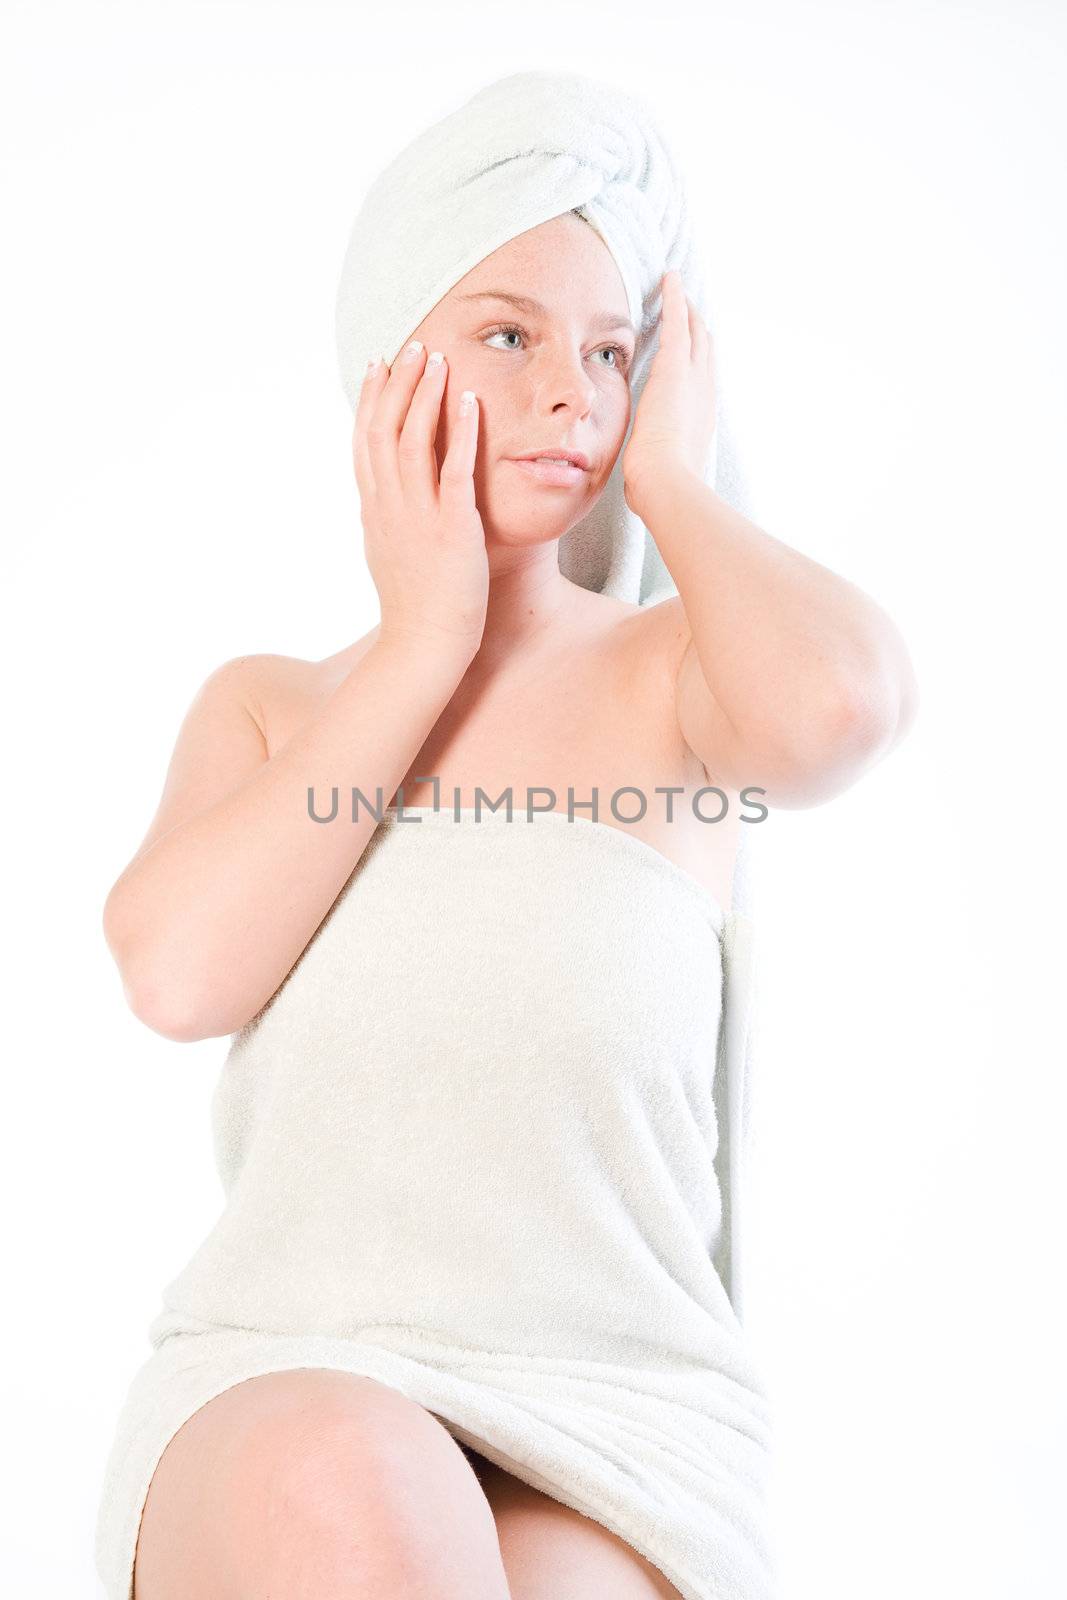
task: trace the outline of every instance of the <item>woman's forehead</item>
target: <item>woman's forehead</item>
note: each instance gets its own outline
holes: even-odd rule
[[[511,239],[478,262],[441,299],[464,310],[485,308],[497,300],[529,315],[547,315],[558,309],[582,306],[586,317],[606,329],[633,328],[628,315],[626,288],[613,256],[591,225],[569,212]]]

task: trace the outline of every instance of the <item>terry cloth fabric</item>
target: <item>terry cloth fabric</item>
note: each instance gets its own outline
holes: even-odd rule
[[[386,810],[346,885],[276,995],[232,1040],[211,1105],[216,1158],[226,1201],[212,1230],[169,1286],[115,1428],[97,1519],[95,1560],[109,1600],[131,1600],[135,1546],[150,1478],[173,1433],[214,1395],[258,1373],[322,1366],[378,1378],[423,1405],[463,1444],[620,1535],[663,1572],[686,1600],[773,1600],[776,1564],[768,1513],[771,1431],[770,1399],[741,1324],[739,1232],[755,961],[748,855],[740,852],[728,913],[690,875],[623,828],[560,813],[407,811]],[[679,264],[690,297],[701,300],[676,173],[650,118],[628,95],[571,75],[529,73],[492,85],[386,170],[357,220],[339,292],[339,340],[347,391],[372,349],[391,360],[429,308],[476,260],[519,231],[580,204],[616,253],[639,321],[654,333],[661,273]],[[608,494],[560,552],[576,582],[644,604],[670,593],[645,530]],[[715,487],[743,509],[740,479],[725,480],[721,411]]]
[[[215,1153],[227,1201],[210,1233],[163,1293],[163,1308],[148,1330],[153,1352],[133,1382],[108,1463],[97,1560],[110,1600],[127,1600],[140,1514],[156,1462],[175,1430],[212,1396],[255,1373],[324,1366],[375,1377],[423,1405],[462,1443],[618,1534],[662,1571],[686,1600],[772,1600],[774,1560],[768,1521],[771,1411],[762,1375],[713,1264],[721,1228],[712,1079],[719,1034],[724,912],[699,881],[621,826],[517,807],[512,812],[387,807],[345,887],[276,995],[234,1038],[212,1101]]]

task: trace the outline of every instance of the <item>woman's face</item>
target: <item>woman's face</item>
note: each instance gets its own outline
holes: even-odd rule
[[[451,289],[410,335],[422,340],[428,353],[440,348],[447,360],[447,380],[435,444],[438,466],[443,460],[463,389],[474,389],[479,399],[479,442],[474,474],[476,500],[488,538],[518,546],[559,538],[590,510],[605,486],[626,435],[630,414],[630,367],[636,346],[623,281],[606,245],[585,220],[568,212],[520,235],[486,257]],[[555,449],[583,452],[590,464],[575,483],[548,483],[514,460],[528,452]],[[521,296],[543,308],[511,303],[500,295]]]

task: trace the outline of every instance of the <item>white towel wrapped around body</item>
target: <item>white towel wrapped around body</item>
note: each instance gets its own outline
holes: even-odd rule
[[[377,1378],[425,1407],[463,1444],[619,1535],[663,1572],[685,1600],[773,1600],[774,1558],[768,1523],[771,1412],[762,1375],[712,1263],[721,1228],[711,1079],[719,1034],[723,912],[702,884],[625,828],[515,804],[514,811],[387,810],[331,911],[275,996],[234,1039],[212,1102],[215,1152],[227,1203],[206,1238],[170,1284],[149,1333],[155,1350],[133,1382],[113,1447],[98,1532],[98,1563],[110,1600],[126,1600],[138,1519],[156,1460],[177,1427],[211,1397],[247,1377],[294,1367],[330,1367]]]

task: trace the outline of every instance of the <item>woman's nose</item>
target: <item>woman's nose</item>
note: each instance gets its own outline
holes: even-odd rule
[[[538,374],[537,387],[539,399],[543,402],[547,399],[552,409],[565,403],[580,414],[589,410],[596,396],[596,387],[583,365],[581,355],[559,356],[546,357],[544,369]]]

